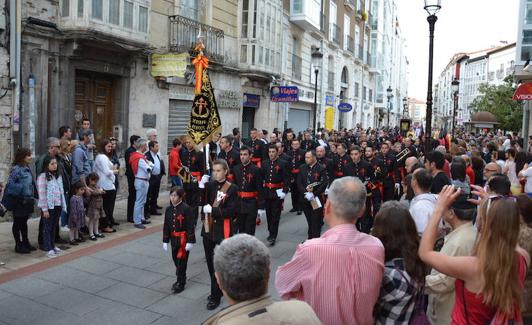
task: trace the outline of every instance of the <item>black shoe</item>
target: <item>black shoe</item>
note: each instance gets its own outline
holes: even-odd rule
[[[95,235],[97,238],[105,238],[105,236],[101,233],[99,233]]]
[[[97,240],[97,237],[94,235],[93,235],[89,237],[90,240],[95,241]]]
[[[277,239],[271,239],[273,240],[269,241],[270,247],[271,247],[275,246],[276,240]]]
[[[157,211],[153,211],[149,213],[151,214],[150,215],[160,216],[163,214]]]
[[[270,234],[267,238],[267,240],[269,243],[272,239],[272,237]]]
[[[145,228],[147,227],[142,224],[135,224],[134,227],[140,229],[147,229]]]
[[[116,222],[113,222],[114,227],[115,226],[119,226],[121,224],[119,223],[115,221]]]
[[[151,221],[147,220],[142,220],[142,222],[140,222],[144,225],[147,224],[151,224]]]
[[[158,209],[162,209],[164,208],[158,205],[156,205],[156,208]]]
[[[15,247],[15,252],[21,254],[29,254],[30,252],[30,250],[21,243],[17,243]]]
[[[23,241],[23,245],[31,251],[36,251],[37,249],[33,246],[31,245],[29,241],[25,240],[27,241]]]
[[[288,212],[292,212],[290,213],[295,212],[297,211],[295,210],[297,209],[293,208]]]
[[[69,242],[70,245],[75,246],[79,245],[77,241],[75,240],[73,240]]]
[[[213,310],[217,308],[220,304],[220,300],[209,300],[206,306],[207,310]]]
[[[177,282],[173,284],[172,289],[175,295],[176,294],[177,294],[183,291],[184,291],[184,289],[185,285],[181,283]]]
[[[78,238],[74,240],[78,243],[86,242],[85,241],[85,239],[81,237]]]
[[[302,213],[302,211],[298,211],[297,214],[297,215],[301,215]]]

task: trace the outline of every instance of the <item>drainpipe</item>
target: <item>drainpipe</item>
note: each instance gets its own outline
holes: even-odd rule
[[[31,73],[28,79],[28,89],[29,89],[28,93],[29,97],[28,104],[28,109],[29,131],[28,129],[29,137],[29,147],[33,157],[35,157],[35,78]]]
[[[21,35],[20,37],[21,25],[20,15],[21,9],[21,1],[14,0],[10,0],[9,5],[10,15],[9,19],[10,23],[10,76],[13,95],[12,96],[12,113],[13,111],[12,120],[13,132],[18,132],[20,127],[20,51]],[[19,143],[20,141],[20,134],[19,136]]]

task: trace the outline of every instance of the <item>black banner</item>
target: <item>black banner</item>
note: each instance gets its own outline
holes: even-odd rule
[[[188,133],[196,144],[205,144],[211,141],[212,135],[221,130],[221,121],[213,90],[207,70],[202,72],[202,81],[201,92],[195,96],[191,111],[191,115],[188,129]]]

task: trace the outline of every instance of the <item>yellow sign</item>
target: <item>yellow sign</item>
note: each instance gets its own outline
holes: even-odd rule
[[[168,53],[166,54],[152,54],[151,59],[151,73],[150,71],[152,77],[184,77],[189,60],[189,53]]]
[[[328,106],[327,108],[326,106],[325,117],[325,128],[329,130],[332,130],[334,127],[335,114],[335,110],[334,107]]]

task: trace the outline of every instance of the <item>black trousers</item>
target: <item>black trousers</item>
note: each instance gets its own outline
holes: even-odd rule
[[[41,217],[39,222],[38,235],[38,243],[39,247],[43,248],[43,234],[44,230],[43,227],[44,227],[42,214],[41,212]],[[57,242],[61,239],[59,232],[60,230],[59,224],[59,220],[56,221],[58,222],[54,222],[53,227],[55,233],[54,237],[55,235],[54,241]]]
[[[372,190],[371,196],[367,197],[366,202],[366,210],[363,217],[358,220],[356,224],[358,230],[365,233],[369,234],[373,226],[375,216],[379,210],[381,205],[381,196],[379,190]]]
[[[213,262],[214,250],[216,243],[206,237],[203,237],[203,243],[205,254],[208,269],[211,280],[211,293],[210,295],[212,300],[216,301],[220,301],[223,294],[216,281],[214,267]]]
[[[303,211],[307,221],[308,227],[308,239],[319,238],[321,234],[321,230],[323,223],[323,208],[321,208],[314,210],[311,205],[306,199],[302,199],[302,205]]]
[[[255,198],[246,198],[239,202],[239,207],[240,211],[237,214],[237,229],[238,233],[245,233],[251,235],[255,235],[257,212],[258,212],[256,200]]]
[[[145,213],[152,213],[157,212],[157,202],[159,195],[161,180],[162,175],[152,175],[149,180],[149,184],[147,196],[147,200],[145,206]]]
[[[14,239],[16,244],[25,243],[29,242],[28,241],[28,228],[27,223],[29,216],[14,216],[13,220],[12,231]]]
[[[136,199],[136,192],[134,184],[134,177],[132,176],[127,176],[128,188],[127,210],[127,221],[129,222],[133,222],[133,216],[134,206]]]
[[[296,211],[302,211],[301,203],[301,196],[299,192],[299,190],[297,186],[297,182],[295,180],[292,184],[291,182],[290,190],[291,194],[292,206]]]
[[[189,253],[188,251],[183,258],[179,259],[177,257],[178,250],[178,246],[176,245],[177,246],[172,245],[172,256],[176,270],[177,282],[181,284],[186,284],[186,273],[188,261]]]
[[[117,192],[116,190],[112,190],[104,192],[106,193],[102,196],[103,200],[103,209],[105,214],[104,218],[100,219],[99,224],[100,228],[108,228],[106,227],[112,228],[115,222],[113,214],[114,214],[114,210]]]
[[[395,195],[395,185],[391,180],[389,181],[384,182],[383,187],[383,202],[384,202],[397,199],[396,198]]]
[[[185,196],[185,202],[191,207],[192,207],[193,212],[194,224],[196,226],[198,218],[199,213],[198,212],[198,208],[200,201],[200,189],[194,184],[184,184]]]
[[[271,199],[265,199],[265,208],[267,219],[267,223],[269,234],[269,238],[276,239],[278,235],[279,224],[280,222],[280,217],[282,210],[284,201],[278,198]]]

